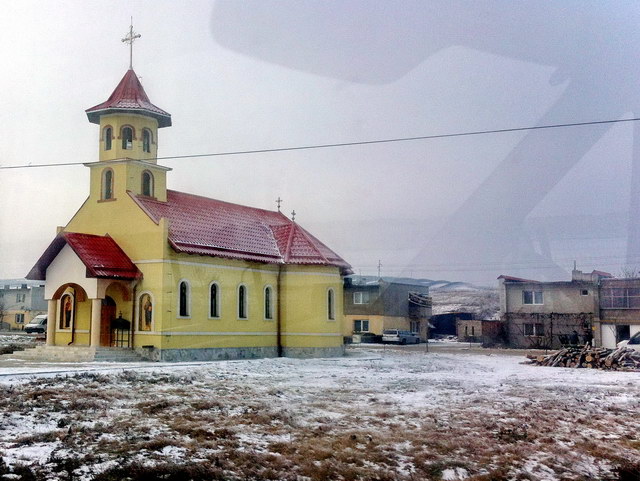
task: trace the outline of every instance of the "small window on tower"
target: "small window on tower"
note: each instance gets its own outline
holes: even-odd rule
[[[113,171],[110,169],[104,169],[102,176],[102,200],[108,200],[113,198]]]
[[[112,146],[112,128],[107,126],[104,130],[104,150],[111,150]]]
[[[123,127],[121,136],[122,140],[122,148],[126,150],[130,150],[132,149],[133,139],[133,129],[130,127]]]
[[[142,195],[146,196],[153,197],[154,193],[154,188],[153,175],[148,171],[144,171],[142,175]]]
[[[144,128],[143,133],[143,151],[149,153],[151,152],[151,134],[150,130]]]

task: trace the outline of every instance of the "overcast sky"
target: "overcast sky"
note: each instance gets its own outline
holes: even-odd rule
[[[640,4],[633,1],[485,1],[232,1],[84,1],[46,2],[1,0],[0,53],[4,72],[0,77],[0,166],[97,161],[98,127],[88,122],[84,110],[107,99],[128,68],[128,49],[121,41],[133,16],[135,30],[143,36],[134,46],[134,67],[152,102],[172,114],[173,126],[159,132],[159,157],[397,138],[552,124],[630,118],[638,115],[640,81],[639,40]],[[491,285],[499,273],[546,279],[565,279],[575,259],[582,270],[601,269],[617,274],[624,265],[640,266],[640,247],[636,223],[639,179],[631,181],[635,122],[290,152],[160,161],[171,168],[169,188],[272,210],[279,195],[285,212],[297,211],[296,220],[350,262],[358,273],[373,274],[380,259],[383,274],[479,282]],[[0,278],[23,277],[55,236],[56,226],[66,224],[88,195],[88,168],[81,166],[0,170]]]

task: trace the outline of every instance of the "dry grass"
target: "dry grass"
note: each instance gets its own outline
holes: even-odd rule
[[[474,481],[505,480],[605,480],[638,481],[640,458],[637,423],[638,403],[615,397],[619,390],[597,385],[575,389],[530,386],[506,381],[497,398],[458,381],[438,379],[426,386],[415,381],[418,369],[409,356],[406,369],[376,386],[355,382],[352,365],[333,382],[316,385],[312,374],[292,384],[287,367],[275,368],[267,381],[258,374],[252,381],[237,373],[238,364],[216,364],[200,371],[181,374],[127,372],[116,375],[86,374],[37,380],[0,388],[0,453],[10,463],[0,463],[0,479],[8,473],[15,479],[54,479],[139,480],[279,480],[290,481],[369,480],[438,480],[455,473]],[[44,460],[24,459],[17,463],[22,450],[39,446],[50,453]],[[428,408],[415,403],[403,408],[403,396],[424,395]],[[391,369],[371,365],[368,369],[391,375]],[[638,385],[627,388],[631,396],[640,394]],[[423,371],[437,370],[437,366],[424,364]]]

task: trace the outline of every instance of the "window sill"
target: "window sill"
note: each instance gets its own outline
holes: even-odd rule
[[[100,199],[96,202],[100,203],[103,203],[112,202],[117,200],[117,198],[112,198],[108,199]]]

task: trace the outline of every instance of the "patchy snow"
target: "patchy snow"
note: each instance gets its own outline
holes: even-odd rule
[[[77,464],[77,473],[88,480],[102,471],[125,468],[135,461],[146,469],[167,469],[167,462],[186,470],[196,460],[209,477],[268,479],[439,479],[454,480],[486,475],[498,480],[528,476],[532,479],[614,479],[614,470],[626,463],[640,468],[640,450],[634,418],[640,410],[640,373],[540,367],[520,364],[524,358],[509,351],[483,351],[474,346],[443,342],[428,346],[385,347],[364,345],[351,347],[343,359],[269,359],[171,364],[136,363],[124,366],[110,363],[19,365],[0,362],[0,454],[8,465],[28,464],[41,479],[55,479],[64,462]],[[183,476],[198,479],[197,472],[188,471]]]

